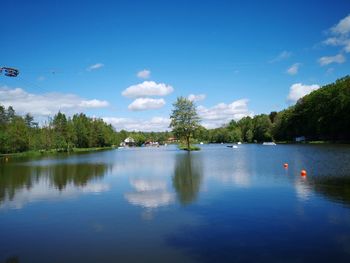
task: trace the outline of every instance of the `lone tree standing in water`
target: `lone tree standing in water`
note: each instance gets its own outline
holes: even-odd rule
[[[170,126],[173,130],[173,132],[176,137],[184,139],[186,142],[186,150],[191,151],[190,142],[191,137],[199,126],[200,119],[196,111],[195,104],[191,101],[183,97],[178,97],[176,102],[173,104],[174,108],[170,117],[171,121]]]

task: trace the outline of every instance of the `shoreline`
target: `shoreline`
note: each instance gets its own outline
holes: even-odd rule
[[[46,156],[63,154],[78,153],[85,153],[99,151],[115,149],[119,149],[118,148],[117,146],[110,146],[108,147],[101,147],[81,148],[74,148],[70,151],[63,151],[59,149],[43,150],[37,150],[14,153],[0,154],[0,158],[17,157],[35,157]]]
[[[117,146],[109,146],[107,147],[102,147],[80,148],[74,148],[70,151],[64,151],[59,149],[43,150],[36,150],[14,153],[0,154],[0,159],[8,157],[36,157],[54,155],[76,153],[85,153],[99,151],[115,149],[120,148]],[[275,141],[276,144],[286,145],[290,144],[291,145],[324,145],[328,144],[341,145],[341,144],[346,145],[350,145],[350,141],[308,141],[304,142],[284,141]],[[195,146],[192,146],[190,151],[197,151],[201,149],[195,144]],[[176,144],[180,150],[188,150],[182,145]],[[254,143],[242,142],[242,144],[263,144],[261,143]],[[226,142],[223,144],[235,144],[237,143],[231,142]],[[212,143],[208,142],[204,144],[221,144],[219,143]]]

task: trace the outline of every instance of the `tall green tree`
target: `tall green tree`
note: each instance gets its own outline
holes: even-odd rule
[[[199,126],[200,122],[200,119],[196,111],[195,104],[191,101],[183,97],[178,97],[176,102],[173,105],[174,108],[170,117],[171,121],[170,126],[173,130],[176,137],[181,138],[185,140],[188,152],[190,149],[190,139],[191,137]]]
[[[59,112],[54,116],[53,121],[53,127],[55,134],[55,141],[56,147],[57,149],[61,149],[65,151],[67,150],[67,145],[68,147],[67,140],[67,119],[64,113]]]

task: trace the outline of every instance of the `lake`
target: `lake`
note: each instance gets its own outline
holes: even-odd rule
[[[0,262],[228,262],[350,262],[350,146],[334,145],[284,145],[270,146],[242,144],[235,149],[219,145],[201,145],[202,151],[189,153],[178,150],[175,146],[152,148],[131,148],[72,155],[64,155],[32,159],[12,159],[0,162]],[[302,169],[307,171],[307,177],[299,176]],[[288,170],[283,167],[284,162],[289,164]]]

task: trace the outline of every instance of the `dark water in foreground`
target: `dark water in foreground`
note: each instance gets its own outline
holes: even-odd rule
[[[223,145],[203,145],[202,151],[189,153],[178,151],[175,147],[124,149],[69,156],[54,157],[41,159],[0,162],[0,262],[214,262],[350,262],[350,146],[327,146],[281,145],[273,146],[251,145],[240,145],[238,149],[227,148]],[[301,169],[307,169],[308,175],[305,179],[299,175]],[[285,162],[289,163],[289,170],[282,168]]]

